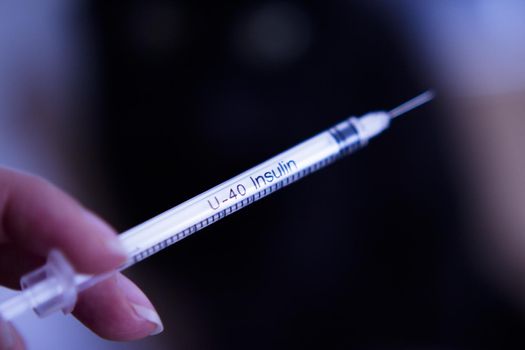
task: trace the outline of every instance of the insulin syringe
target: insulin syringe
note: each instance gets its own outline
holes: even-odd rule
[[[123,270],[236,211],[278,190],[366,145],[370,139],[378,135],[389,127],[391,120],[431,100],[433,96],[432,91],[428,91],[388,112],[372,112],[358,118],[352,117],[272,158],[209,190],[133,228],[119,235],[119,239],[128,253],[128,259],[118,270]],[[51,251],[46,265],[23,276],[21,280],[22,292],[0,304],[0,319],[9,320],[31,308],[42,317],[60,310],[67,314],[74,308],[78,293],[111,276],[114,272],[96,276],[77,274],[62,254],[58,251]]]

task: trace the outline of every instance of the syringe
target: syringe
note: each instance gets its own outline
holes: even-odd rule
[[[389,127],[391,120],[433,99],[433,92],[428,91],[388,112],[372,112],[358,118],[352,117],[317,135],[215,187],[139,225],[119,235],[119,239],[128,253],[128,259],[118,270],[123,270],[236,211],[278,190],[366,145],[370,139],[378,135]],[[73,310],[79,293],[112,275],[115,271],[97,276],[77,274],[62,253],[54,249],[49,255],[45,265],[21,277],[22,292],[12,298],[0,304],[0,319],[9,320],[32,308],[41,318],[61,309],[66,314]]]

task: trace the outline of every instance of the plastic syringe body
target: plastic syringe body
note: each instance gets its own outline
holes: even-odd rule
[[[128,260],[118,270],[123,270],[236,211],[282,188],[356,150],[367,144],[370,139],[388,128],[392,116],[386,112],[373,112],[358,118],[352,117],[280,154],[201,194],[127,231],[119,235],[119,239],[128,253]],[[33,309],[39,316],[43,317],[60,310],[67,314],[73,310],[79,293],[112,275],[115,271],[97,276],[77,274],[64,256],[58,251],[54,250],[49,254],[47,264],[21,278],[22,293],[0,304],[0,318],[10,320],[28,309]]]

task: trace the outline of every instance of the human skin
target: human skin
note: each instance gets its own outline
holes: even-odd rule
[[[79,273],[97,274],[113,270],[125,261],[126,255],[117,237],[116,233],[110,226],[72,198],[48,182],[35,176],[6,168],[0,168],[0,284],[10,288],[18,288],[19,279],[22,275],[44,263],[46,257],[51,249],[59,249],[67,258]],[[139,339],[162,331],[162,323],[152,304],[140,289],[122,274],[118,273],[81,294],[72,314],[89,328],[103,338],[122,341]],[[11,324],[2,322],[0,336],[0,349],[24,349],[23,339]]]

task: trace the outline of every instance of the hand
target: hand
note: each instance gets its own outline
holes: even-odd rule
[[[47,255],[52,248],[61,250],[79,273],[97,274],[114,269],[125,261],[126,255],[117,238],[115,231],[104,222],[71,198],[46,181],[36,177],[0,167],[0,284],[12,288],[18,288],[20,276],[43,264]],[[116,275],[81,293],[73,313],[81,322],[102,337],[113,340],[133,340],[160,333],[163,328],[159,317],[151,303],[136,285],[121,274]],[[23,348],[23,340],[12,326],[4,323],[3,330],[0,334],[0,348]]]

